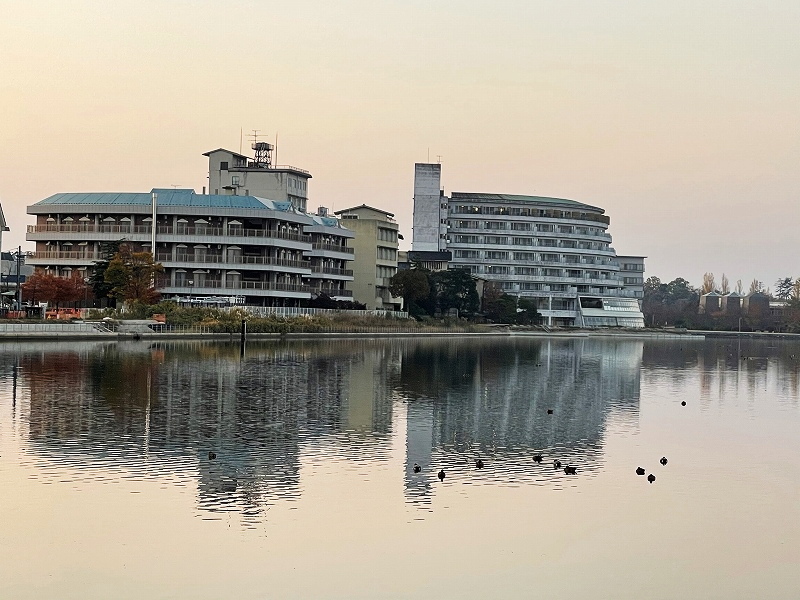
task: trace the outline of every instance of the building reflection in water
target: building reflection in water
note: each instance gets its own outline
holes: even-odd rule
[[[302,495],[301,460],[348,459],[365,463],[392,461],[392,437],[405,438],[405,487],[407,500],[426,505],[437,470],[442,467],[454,475],[474,467],[473,460],[480,456],[491,466],[482,472],[482,482],[498,484],[520,482],[557,484],[562,479],[557,472],[531,468],[535,452],[576,464],[589,475],[601,466],[604,430],[610,416],[634,423],[638,420],[639,376],[643,353],[642,341],[606,338],[522,338],[305,340],[249,343],[242,358],[238,344],[200,342],[36,344],[0,344],[0,378],[9,383],[19,364],[16,418],[27,430],[25,453],[39,463],[41,476],[62,480],[68,471],[84,479],[167,478],[176,485],[196,486],[203,511],[238,511],[257,519],[273,502],[292,501]],[[423,466],[420,475],[411,470],[415,462]]]
[[[404,354],[398,389],[407,399],[407,460],[405,480],[407,499],[425,504],[440,467],[452,475],[475,469],[474,461],[480,457],[488,466],[481,474],[482,481],[510,484],[521,482],[559,484],[564,472],[552,468],[554,458],[579,467],[584,474],[596,470],[601,462],[604,426],[610,412],[615,411],[620,419],[638,420],[639,378],[643,342],[636,340],[614,340],[602,338],[519,338],[515,340],[495,339],[474,340],[467,343],[421,343]],[[537,466],[532,457],[540,452],[546,460]],[[413,472],[414,462],[424,467],[419,475]]]

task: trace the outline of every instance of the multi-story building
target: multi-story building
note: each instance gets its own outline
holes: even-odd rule
[[[263,306],[294,306],[312,297],[312,292],[322,290],[339,299],[349,299],[352,293],[344,287],[353,278],[346,267],[354,252],[345,244],[354,234],[340,226],[336,219],[307,214],[295,208],[287,201],[275,201],[252,196],[200,195],[189,189],[154,189],[149,193],[63,193],[54,195],[28,207],[28,213],[36,216],[36,224],[28,227],[27,239],[36,243],[36,250],[28,259],[28,264],[66,277],[77,271],[88,277],[94,261],[102,259],[102,244],[123,239],[136,251],[149,251],[166,268],[158,287],[165,298],[201,297],[234,298],[239,302]]]
[[[644,281],[645,261],[646,257],[642,256],[617,255],[617,260],[619,267],[619,276],[621,277],[624,289],[628,291],[635,297],[641,300],[644,296]]]
[[[355,234],[351,243],[355,251],[353,265],[354,276],[353,283],[353,294],[356,301],[366,304],[368,310],[383,309],[396,310],[401,307],[402,299],[391,296],[389,289],[391,279],[398,270],[398,226],[392,213],[363,205],[335,212],[346,227]]]
[[[547,324],[566,326],[617,326],[644,327],[643,316],[633,290],[627,290],[620,276],[619,262],[607,231],[609,219],[601,208],[567,199],[519,195],[455,192],[447,197],[441,190],[441,164],[417,164],[415,170],[413,251],[452,252],[451,268],[461,268],[494,284],[508,294],[534,299]]]

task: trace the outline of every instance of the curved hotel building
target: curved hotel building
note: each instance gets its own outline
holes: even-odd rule
[[[644,322],[637,297],[641,296],[645,257],[617,257],[608,232],[609,220],[603,209],[571,200],[534,196],[453,192],[448,198],[440,189],[441,164],[426,164],[415,165],[413,250],[420,252],[449,252],[451,256],[450,268],[466,269],[476,277],[492,282],[506,293],[523,298],[535,299],[540,313],[549,325],[593,327],[607,326],[644,327]]]

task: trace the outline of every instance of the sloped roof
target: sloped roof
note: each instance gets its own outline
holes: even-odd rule
[[[157,193],[157,202],[159,206],[176,206],[239,209],[258,209],[291,210],[291,203],[260,198],[253,196],[207,195],[196,194],[192,189],[166,189],[154,188],[151,192],[127,193],[112,192],[100,193],[63,193],[55,194],[38,202],[33,206],[57,205],[150,205],[152,201],[152,193]]]

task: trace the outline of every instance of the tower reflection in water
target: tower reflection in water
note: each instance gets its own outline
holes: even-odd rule
[[[335,340],[250,343],[243,358],[237,345],[204,342],[136,343],[17,344],[0,346],[2,380],[10,382],[16,360],[19,391],[14,417],[28,429],[23,449],[26,460],[36,461],[38,478],[114,481],[120,478],[165,478],[177,485],[197,488],[200,509],[211,511],[233,510],[257,517],[273,502],[292,501],[301,495],[300,464],[308,458],[387,463],[392,460],[392,439],[405,436],[405,488],[408,501],[426,503],[436,471],[442,466],[452,474],[474,468],[472,460],[480,456],[488,462],[482,482],[549,482],[558,486],[561,476],[530,468],[533,452],[551,453],[591,474],[601,465],[604,427],[610,415],[637,420],[642,342],[596,339],[469,339]],[[415,462],[424,467],[418,475],[411,471]]]

